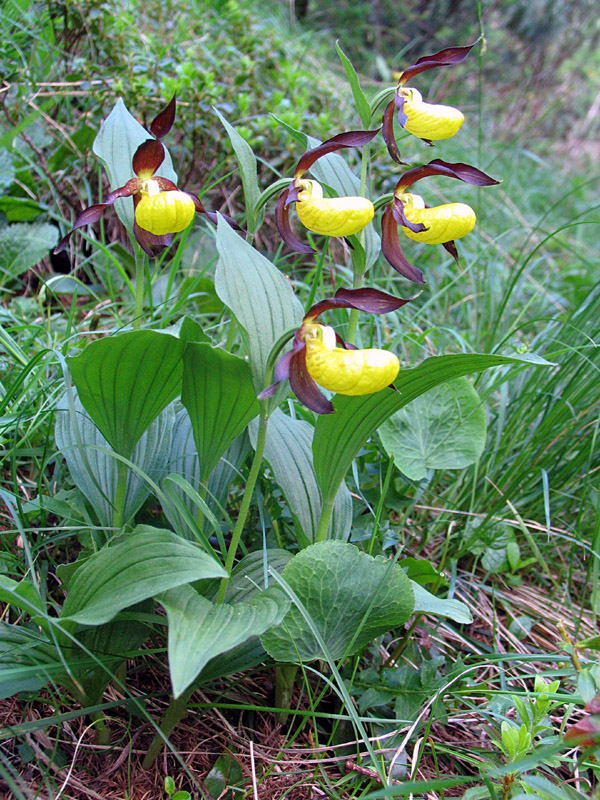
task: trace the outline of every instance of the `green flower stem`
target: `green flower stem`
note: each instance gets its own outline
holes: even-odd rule
[[[286,723],[289,716],[288,712],[291,706],[291,702],[295,679],[298,669],[298,665],[287,663],[278,663],[275,667],[275,693],[274,706],[283,711],[277,713],[277,721],[282,725]]]
[[[163,736],[156,734],[149,747],[142,763],[142,767],[145,771],[151,769],[156,759],[160,753],[164,745],[164,739],[168,737],[175,727],[188,713],[187,702],[192,692],[188,690],[184,695],[178,698],[172,697],[168,707],[159,724],[159,728]]]
[[[362,149],[361,173],[360,192],[361,196],[366,197],[370,144],[365,144]],[[351,344],[355,344],[358,325],[358,309],[351,309],[350,316],[346,337],[346,341]],[[364,265],[357,263],[353,256],[353,289],[362,289],[365,270]],[[361,244],[364,237],[361,232]]]
[[[372,554],[373,546],[378,534],[385,498],[389,489],[389,487],[394,469],[394,461],[393,457],[390,457],[379,500],[374,523],[373,530],[367,551],[370,554]]]
[[[327,538],[335,501],[335,495],[332,497],[324,500],[319,524],[314,539],[315,543],[325,541]]]
[[[233,532],[225,563],[225,571],[230,575],[249,510],[254,490],[259,473],[264,451],[266,439],[268,417],[265,401],[262,400],[255,452],[245,489],[238,517]],[[216,603],[223,603],[228,583],[230,577],[225,577],[221,581]]]
[[[96,723],[94,726],[95,741],[96,745],[106,746],[110,746],[110,730],[106,718],[101,711],[96,711],[94,712],[90,712],[89,716],[92,721]],[[101,751],[103,756],[107,753]]]
[[[128,475],[128,466],[121,459],[117,459],[117,484],[116,488],[112,523],[114,528],[118,530],[122,527],[123,523],[127,481]]]
[[[145,284],[145,255],[142,249],[134,242],[135,268],[135,302],[133,324],[133,330],[139,330],[141,326],[141,319],[143,311],[143,307]]]

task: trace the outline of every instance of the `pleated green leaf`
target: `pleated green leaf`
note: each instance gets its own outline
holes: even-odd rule
[[[280,623],[289,607],[289,600],[278,587],[272,587],[253,596],[251,600],[235,604],[215,604],[200,595],[191,586],[181,586],[159,595],[157,599],[166,608],[169,628],[168,637],[169,665],[174,697],[179,697],[196,678],[207,663],[217,655],[231,650],[251,637],[262,634],[272,626]]]
[[[83,406],[108,443],[118,453],[129,459],[137,442],[159,413],[180,393],[183,370],[182,356],[186,343],[172,336],[151,331],[136,331],[95,341],[88,345],[81,355],[66,360]]]
[[[249,366],[247,362],[222,350],[213,348],[205,344],[189,343],[186,348],[184,363],[182,402],[189,414],[193,430],[199,460],[200,482],[205,482],[223,454],[252,418],[258,414],[259,408]]]
[[[109,621],[120,611],[143,600],[170,589],[200,579],[226,577],[226,571],[216,560],[202,551],[199,547],[169,531],[139,524],[134,532],[113,545],[102,549],[83,563],[73,576],[62,612],[61,618],[89,625],[98,625]]]

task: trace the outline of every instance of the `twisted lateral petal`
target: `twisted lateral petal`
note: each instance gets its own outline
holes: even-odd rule
[[[158,236],[179,232],[188,227],[196,212],[196,208],[193,200],[187,193],[179,191],[165,191],[152,195],[144,194],[137,205],[135,212],[135,219],[140,228]]]
[[[360,231],[374,218],[374,207],[370,200],[360,196],[335,198],[323,198],[321,186],[315,181],[302,181],[303,188],[298,194],[296,209],[299,219],[305,227],[314,232],[324,235],[339,237],[349,236]]]
[[[423,273],[416,267],[410,263],[404,254],[399,242],[397,221],[394,216],[393,207],[390,203],[386,208],[382,217],[382,234],[381,245],[383,254],[386,259],[395,270],[408,279],[413,282],[421,285],[425,283]]]
[[[464,120],[464,116],[461,111],[451,106],[432,104],[423,101],[420,93],[415,88],[399,90],[398,95],[401,102],[401,123],[408,132],[419,138],[427,140],[440,140],[450,138],[458,132]]]
[[[462,203],[451,203],[425,209],[423,199],[417,195],[406,194],[400,198],[403,205],[404,216],[412,223],[424,225],[426,229],[418,232],[411,230],[403,225],[402,230],[407,237],[415,241],[430,244],[444,244],[463,237],[472,231],[476,222],[476,215],[471,207]]]
[[[391,384],[399,373],[399,362],[395,354],[380,349],[348,350],[335,347],[335,333],[332,345],[318,337],[306,339],[306,364],[310,377],[324,388],[340,394],[356,396],[378,392]]]

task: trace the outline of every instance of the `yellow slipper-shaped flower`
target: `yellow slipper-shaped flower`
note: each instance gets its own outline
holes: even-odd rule
[[[399,373],[399,361],[395,354],[380,349],[348,350],[336,347],[336,338],[333,328],[315,323],[307,327],[304,339],[306,347],[306,366],[311,377],[322,387],[338,394],[357,396],[378,392],[390,385]]]
[[[371,201],[366,198],[358,196],[331,198],[324,198],[322,187],[318,182],[311,180],[302,180],[302,189],[298,194],[296,209],[299,219],[306,228],[318,234],[337,237],[344,237],[357,233],[367,226],[374,217],[374,207]]]
[[[135,211],[135,218],[139,227],[156,235],[164,235],[168,233],[175,233],[185,230],[193,219],[196,212],[196,207],[192,198],[184,192],[178,191],[161,191],[154,194],[143,193]]]
[[[423,101],[421,93],[417,89],[411,88],[398,89],[398,96],[403,98],[402,111],[406,118],[403,128],[416,137],[426,140],[441,140],[449,138],[455,135],[463,124],[464,116],[459,109],[449,106],[438,104],[431,104]]]
[[[402,230],[407,237],[415,241],[433,245],[446,243],[464,237],[473,230],[476,222],[476,215],[472,208],[466,204],[460,203],[450,203],[426,209],[422,196],[405,193],[400,198],[406,219],[412,223],[425,225],[426,230],[415,232],[402,225]]]

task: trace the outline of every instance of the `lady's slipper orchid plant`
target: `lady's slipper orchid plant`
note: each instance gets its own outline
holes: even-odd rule
[[[496,185],[500,182],[472,166],[462,163],[450,163],[437,159],[423,166],[408,170],[397,184],[392,203],[387,206],[382,217],[382,252],[392,267],[405,277],[418,284],[425,283],[423,273],[406,259],[399,242],[397,225],[401,226],[406,236],[416,241],[428,244],[442,244],[458,263],[458,255],[454,241],[465,236],[474,228],[476,217],[472,208],[464,203],[451,203],[433,207],[426,206],[421,196],[407,193],[406,189],[422,178],[433,175],[449,176],[476,186]]]
[[[132,160],[132,170],[136,177],[130,179],[124,185],[110,192],[104,203],[93,205],[84,210],[76,219],[72,229],[56,245],[55,253],[65,249],[70,238],[75,230],[98,221],[104,212],[119,198],[133,197],[135,211],[134,236],[145,252],[153,256],[172,244],[172,235],[185,229],[191,222],[196,212],[203,213],[213,222],[217,221],[217,214],[206,210],[198,197],[192,193],[180,190],[173,181],[155,174],[165,159],[165,148],[159,140],[169,132],[175,119],[177,98],[173,97],[168,106],[151,122],[150,131],[156,138],[145,141],[137,149]],[[232,220],[226,217],[229,223],[239,227]]]
[[[388,351],[373,348],[360,350],[344,342],[332,328],[315,321],[323,312],[335,308],[348,308],[382,314],[396,310],[410,301],[392,296],[378,290],[368,288],[352,290],[339,289],[331,299],[319,302],[310,308],[294,336],[292,348],[279,359],[274,370],[275,382],[258,395],[261,400],[272,396],[281,380],[289,379],[292,390],[304,405],[320,415],[335,412],[333,404],[322,394],[317,385],[339,394],[356,396],[375,393],[391,385],[399,372],[399,362],[396,355]]]
[[[454,65],[462,62],[467,56],[474,45],[464,47],[447,48],[432,55],[423,57],[402,72],[399,79],[394,98],[387,106],[384,114],[382,132],[391,157],[399,164],[403,164],[393,132],[394,112],[397,112],[398,123],[408,132],[431,145],[433,140],[440,140],[453,137],[458,131],[464,120],[464,116],[460,110],[449,106],[424,102],[418,90],[403,85],[417,73],[442,66]]]
[[[300,158],[294,173],[294,178],[291,184],[279,197],[276,210],[276,224],[281,237],[291,249],[303,253],[314,253],[313,248],[299,241],[291,230],[289,222],[289,205],[295,203],[299,219],[306,228],[318,234],[337,237],[344,237],[357,233],[369,224],[374,215],[374,207],[370,200],[361,196],[329,198],[323,197],[323,190],[320,184],[313,180],[303,179],[303,174],[322,156],[344,148],[361,146],[371,141],[379,133],[379,129],[372,131],[352,131],[336,135],[316,147],[309,150]]]

